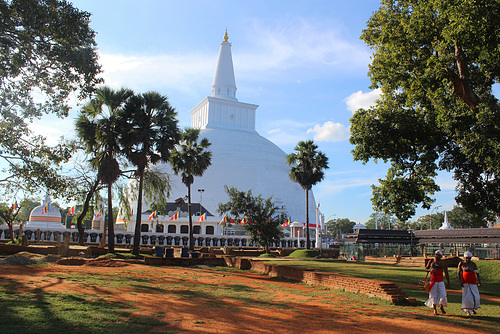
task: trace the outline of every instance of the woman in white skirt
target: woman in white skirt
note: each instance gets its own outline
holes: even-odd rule
[[[458,275],[462,289],[462,305],[461,309],[468,314],[466,315],[471,317],[471,313],[476,314],[476,310],[480,307],[480,297],[478,289],[478,286],[481,286],[480,278],[477,266],[474,262],[471,261],[472,256],[471,252],[468,251],[464,253],[464,261],[459,264],[458,269]]]
[[[447,263],[442,260],[443,253],[439,249],[435,253],[435,258],[427,263],[426,270],[430,272],[429,298],[425,303],[426,306],[433,308],[434,312],[433,313],[434,315],[438,315],[437,306],[439,306],[442,314],[446,314],[444,307],[448,306],[447,299],[446,288],[450,289],[450,282]],[[444,278],[446,278],[446,285],[445,287]]]

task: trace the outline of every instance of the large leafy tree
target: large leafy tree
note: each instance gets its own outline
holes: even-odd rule
[[[114,90],[106,86],[98,89],[97,96],[86,105],[81,111],[76,123],[76,127],[78,135],[82,140],[86,147],[87,152],[92,154],[91,163],[98,170],[97,179],[92,182],[89,186],[89,192],[82,211],[80,215],[83,219],[93,194],[97,189],[99,182],[107,185],[108,193],[108,211],[106,216],[108,232],[108,250],[114,253],[114,226],[112,201],[113,193],[112,188],[114,183],[119,177],[121,173],[120,166],[117,159],[121,151],[119,140],[121,133],[119,112],[127,100],[133,95],[133,91],[126,89]]]
[[[243,225],[249,235],[251,236],[250,241],[255,243],[265,248],[266,253],[269,253],[270,247],[273,243],[279,242],[283,236],[283,230],[280,225],[286,220],[286,216],[279,207],[274,204],[271,197],[267,199],[262,198],[263,195],[253,196],[251,190],[246,192],[240,191],[234,187],[230,187],[224,186],[229,199],[227,203],[219,203],[218,212],[222,215],[227,215],[230,220],[234,219],[239,221],[244,220]]]
[[[121,116],[122,123],[120,141],[124,152],[128,159],[136,168],[135,175],[138,180],[138,187],[136,221],[133,246],[133,254],[139,255],[144,178],[145,172],[148,166],[155,164],[161,161],[168,162],[175,145],[179,140],[179,130],[177,124],[176,113],[174,108],[170,104],[167,97],[155,92],[150,92],[138,95],[135,95],[128,100],[123,109]]]
[[[487,227],[487,220],[471,213],[466,211],[462,206],[455,205],[451,211],[446,211],[449,223],[453,228],[472,228]],[[428,215],[422,216],[416,221],[409,224],[411,228],[418,229],[436,229],[442,226],[444,219],[444,211],[438,212]]]
[[[69,97],[77,95],[81,98],[87,97],[101,80],[97,77],[101,70],[98,64],[94,31],[89,26],[89,13],[83,12],[75,8],[68,2],[60,0],[0,0],[0,158],[4,163],[6,176],[0,182],[5,187],[23,188],[29,191],[36,189],[53,189],[55,194],[60,194],[67,185],[64,178],[60,177],[57,165],[70,158],[70,150],[62,145],[48,148],[42,136],[36,136],[28,129],[28,124],[45,114],[54,113],[62,117],[67,116],[69,108],[68,103]]]
[[[372,15],[361,37],[374,51],[372,63],[369,70],[373,88],[381,88],[382,95],[373,108],[358,110],[351,119],[351,143],[355,145],[353,152],[355,160],[367,162],[371,159],[389,162],[390,166],[386,178],[380,181],[380,185],[373,186],[374,194],[372,201],[377,209],[395,215],[404,222],[413,215],[419,203],[424,208],[429,209],[434,201],[433,194],[440,189],[434,180],[439,170],[452,171],[458,184],[456,201],[470,212],[480,216],[486,209],[491,214],[500,214],[500,105],[492,90],[493,85],[499,82],[500,68],[500,27],[498,23],[500,12],[500,1],[446,0],[423,1],[417,0],[398,1],[384,0],[379,10]]]
[[[0,203],[0,221],[2,221],[6,223],[9,229],[11,240],[11,241],[15,241],[14,234],[13,225],[16,221],[20,223],[23,221],[19,220],[18,216],[22,207],[22,203],[21,206],[15,206],[4,203]]]
[[[20,210],[16,218],[19,222],[28,222],[32,210],[36,207],[40,205],[40,201],[29,198],[26,198],[19,202],[18,203],[20,207]]]
[[[86,146],[83,140],[80,139],[73,142],[73,147],[77,153],[73,155],[70,162],[72,167],[69,173],[72,175],[71,182],[71,186],[72,196],[80,205],[77,206],[77,210],[75,214],[71,219],[75,221],[79,234],[79,244],[83,245],[85,241],[84,238],[84,232],[86,227],[90,228],[92,219],[92,217],[90,208],[91,200],[99,194],[103,187],[107,186],[102,183],[98,176],[98,168],[96,169],[92,164],[94,157],[94,152],[88,153],[86,150]]]
[[[353,228],[356,223],[352,221],[351,221],[347,218],[340,218],[336,219],[332,219],[328,221],[325,223],[326,229],[328,233],[335,237],[338,235],[344,234],[351,233],[353,232]]]
[[[398,222],[397,218],[389,214],[388,214],[381,212],[375,212],[370,215],[370,219],[365,223],[365,226],[369,229],[382,229],[386,230],[395,229],[396,226],[398,226]]]
[[[306,248],[310,250],[309,215],[309,192],[313,186],[323,180],[324,176],[324,170],[328,168],[328,159],[325,154],[318,150],[318,146],[311,140],[304,141],[300,141],[295,148],[295,152],[288,155],[287,158],[287,162],[291,167],[289,175],[293,181],[298,183],[305,191],[306,207]]]
[[[455,205],[452,210],[447,212],[448,221],[453,228],[474,228],[487,227],[487,219],[481,218],[466,211],[463,207]]]
[[[181,140],[176,150],[172,153],[171,163],[174,173],[181,175],[181,179],[187,188],[189,231],[189,240],[190,250],[194,250],[194,241],[192,221],[191,202],[191,185],[193,184],[195,176],[202,176],[205,171],[211,164],[211,159],[212,153],[208,150],[211,145],[207,138],[199,139],[200,130],[198,129],[189,128],[184,130],[181,134]]]

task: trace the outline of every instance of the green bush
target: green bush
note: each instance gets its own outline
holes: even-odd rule
[[[18,245],[22,243],[22,239],[20,238],[18,238],[7,242],[6,245]]]
[[[113,259],[143,259],[145,256],[145,254],[141,254],[138,256],[135,255],[131,253],[115,252],[117,253],[108,253],[103,256]]]
[[[274,254],[268,253],[264,253],[260,255],[259,256],[259,257],[266,258],[274,258],[278,257]]]
[[[320,255],[319,251],[311,249],[299,249],[301,250],[297,250],[291,253],[288,257],[297,258],[314,258]]]

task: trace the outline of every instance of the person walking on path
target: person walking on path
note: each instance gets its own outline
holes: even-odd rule
[[[462,288],[462,305],[461,309],[470,317],[471,313],[476,314],[476,310],[480,307],[480,297],[478,287],[481,286],[481,282],[478,269],[476,263],[471,261],[472,253],[467,250],[464,254],[464,261],[459,263],[458,268],[458,277],[460,281]]]
[[[426,271],[430,271],[429,299],[425,303],[425,305],[434,309],[434,315],[438,315],[437,306],[439,306],[442,314],[446,314],[444,307],[448,306],[447,299],[446,288],[450,289],[450,282],[447,264],[442,260],[443,253],[438,249],[435,253],[435,258],[429,262],[426,266]],[[445,285],[444,281],[444,277],[446,277],[447,284]]]

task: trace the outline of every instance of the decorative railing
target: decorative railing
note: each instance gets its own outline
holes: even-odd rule
[[[257,246],[250,242],[249,236],[243,235],[210,235],[194,234],[195,246],[202,247],[222,247],[226,246],[231,247],[253,247]],[[48,230],[34,230],[26,229],[21,232],[25,235],[29,242],[50,242],[57,241],[59,237],[62,242],[67,235],[71,242],[76,243],[79,241],[79,232],[74,229]],[[154,232],[142,232],[141,237],[140,244],[153,246],[157,245],[164,246],[189,246],[189,236],[186,234],[174,234]],[[278,242],[274,243],[271,247],[292,248],[305,248],[305,238],[284,238]],[[115,231],[115,245],[132,245],[134,236],[133,232],[121,231]],[[84,235],[84,243],[99,243],[103,237],[103,230],[85,230]],[[11,240],[9,228],[0,228],[0,240]],[[19,238],[20,229],[15,229],[14,233],[15,239]],[[315,242],[311,239],[311,246],[314,247]]]

